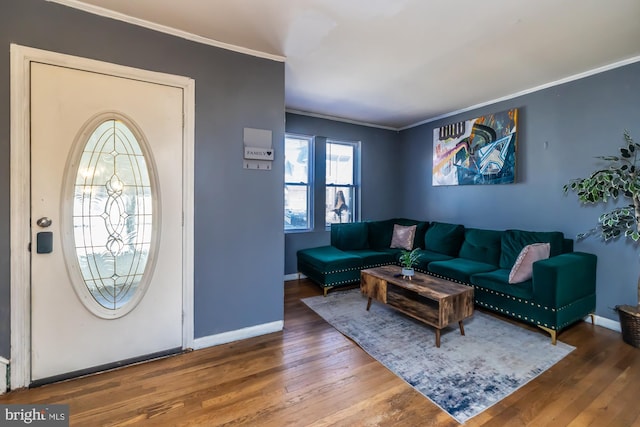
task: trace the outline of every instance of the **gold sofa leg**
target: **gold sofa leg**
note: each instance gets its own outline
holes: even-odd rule
[[[556,345],[557,343],[557,331],[540,325],[537,325],[539,328],[545,331],[551,335],[551,341],[552,345]]]
[[[594,313],[590,313],[589,316],[590,316],[592,325],[595,325],[595,317]]]
[[[326,297],[329,290],[333,288],[333,286],[328,286],[330,287],[324,287],[323,289],[324,297]]]

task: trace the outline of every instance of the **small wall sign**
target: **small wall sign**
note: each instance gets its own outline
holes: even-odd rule
[[[274,160],[274,151],[272,148],[250,147],[244,146],[244,159],[269,160]]]
[[[274,157],[274,152],[272,140],[272,131],[270,130],[248,128],[244,128],[243,142],[244,142],[243,169],[262,170],[271,170]]]

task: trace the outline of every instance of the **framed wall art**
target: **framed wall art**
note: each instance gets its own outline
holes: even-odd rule
[[[509,110],[447,125],[434,129],[433,138],[433,186],[454,185],[506,184],[515,183],[518,109]]]

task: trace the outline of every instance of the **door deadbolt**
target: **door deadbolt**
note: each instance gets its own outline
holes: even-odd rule
[[[43,218],[39,218],[36,223],[39,227],[43,228],[47,228],[48,227],[52,224],[52,220],[50,218],[46,217],[41,217]]]

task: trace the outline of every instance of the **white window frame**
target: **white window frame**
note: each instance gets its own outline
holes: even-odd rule
[[[361,217],[360,208],[361,178],[360,174],[361,154],[361,144],[359,141],[355,142],[335,139],[326,139],[325,163],[326,165],[326,157],[329,152],[328,148],[330,144],[339,145],[345,145],[353,147],[353,161],[352,182],[351,184],[333,183],[331,184],[327,183],[327,171],[325,171],[325,185],[324,194],[326,195],[327,189],[332,187],[336,188],[345,187],[352,189],[353,193],[350,209],[352,210],[351,217],[351,221],[346,222],[359,222]],[[327,223],[326,218],[324,220],[326,229],[330,229],[332,223]],[[325,211],[325,218],[326,216],[326,209]]]
[[[306,203],[307,215],[307,227],[303,228],[286,228],[286,224],[283,224],[285,233],[295,233],[312,231],[314,228],[314,217],[313,213],[314,201],[314,180],[313,180],[315,168],[314,143],[314,138],[310,136],[291,133],[285,133],[285,152],[287,139],[306,140],[308,143],[308,151],[307,182],[289,182],[285,180],[284,185],[285,190],[289,186],[303,186],[307,188],[307,199]],[[284,175],[286,178],[286,173]]]

